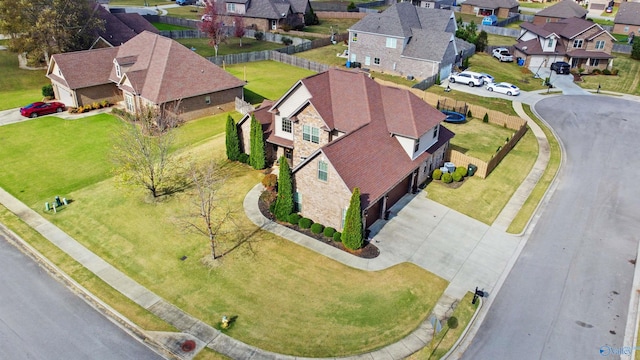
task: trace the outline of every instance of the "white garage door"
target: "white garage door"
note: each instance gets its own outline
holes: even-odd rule
[[[452,66],[450,63],[449,65],[443,66],[440,70],[440,77],[441,81],[444,81],[444,79],[447,79],[451,73]]]
[[[75,107],[76,105],[73,96],[70,91],[65,88],[58,86],[58,94],[60,98],[59,101],[70,107]]]
[[[529,68],[532,69],[537,69],[540,67],[544,67],[544,65],[550,66],[550,63],[549,65],[545,64],[545,57],[543,56],[531,56],[530,59]]]

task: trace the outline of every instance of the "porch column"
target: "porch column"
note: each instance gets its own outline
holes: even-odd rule
[[[388,218],[388,216],[386,216],[388,194],[385,194],[382,198],[382,205],[380,211],[379,217],[381,217],[385,219],[386,221]]]

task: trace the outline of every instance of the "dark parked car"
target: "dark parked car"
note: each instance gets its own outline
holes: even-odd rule
[[[569,74],[570,72],[570,65],[566,62],[555,62],[551,64],[551,71],[555,71],[557,75],[558,74]]]
[[[43,103],[45,102],[35,102],[24,107],[20,108],[21,115],[26,117],[35,118],[39,116],[44,115],[55,113],[59,113],[65,110],[65,106],[63,103],[57,102]]]
[[[190,5],[194,5],[196,2],[196,0],[176,0],[176,4],[181,5],[179,6]]]

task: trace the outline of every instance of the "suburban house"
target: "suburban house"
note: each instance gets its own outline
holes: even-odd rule
[[[572,0],[563,0],[553,5],[541,10],[534,15],[533,24],[540,25],[550,22],[557,22],[561,20],[575,17],[585,19],[588,12],[585,8],[581,6]]]
[[[424,79],[439,74],[441,79],[448,77],[462,50],[459,46],[465,44],[472,47],[473,45],[460,41],[456,41],[455,34],[457,26],[453,10],[447,10],[420,8],[407,2],[393,5],[381,13],[369,14],[352,26],[349,30],[349,46],[348,51],[350,63],[359,62],[364,67],[381,72],[387,72],[419,79]]]
[[[409,2],[418,7],[436,9],[451,9],[455,4],[455,0],[404,0],[400,2]]]
[[[212,63],[175,41],[150,32],[145,31],[120,46],[66,53],[53,55],[47,68],[47,76],[51,81],[57,99],[70,107],[78,107],[105,100],[113,102],[123,102],[127,112],[135,113],[146,106],[161,106],[168,110],[175,110],[185,120],[221,112],[223,106],[229,108],[235,101],[235,97],[243,98],[243,89],[244,83]]]
[[[611,3],[613,3],[613,1],[609,0],[589,0],[588,3],[588,8],[589,14],[594,15],[600,15],[605,12],[606,7]]]
[[[629,34],[638,35],[640,28],[640,3],[636,2],[621,2],[618,11],[615,17],[614,22],[613,33],[618,34]]]
[[[360,187],[362,212],[366,227],[383,217],[390,207],[406,194],[417,191],[419,185],[425,181],[433,170],[442,164],[453,133],[439,124],[445,119],[444,115],[408,90],[380,85],[363,72],[354,72],[347,70],[332,69],[298,81],[288,92],[275,102],[264,104],[253,113],[265,131],[266,153],[271,161],[284,155],[291,164],[295,190],[294,199],[297,209],[302,215],[322,224],[341,230],[353,188]],[[240,138],[245,151],[249,150],[250,113],[238,122]]]
[[[588,71],[596,68],[601,69],[610,69],[613,65],[613,57],[611,53],[615,38],[598,24],[581,18],[569,18],[563,20],[537,25],[525,22],[521,24],[521,33],[515,46],[514,56],[525,58],[525,64],[534,72],[543,67],[548,68],[554,61],[567,61],[572,68],[582,68]]]
[[[104,31],[99,31],[96,35],[96,39],[90,48],[97,48],[118,46],[123,44],[144,31],[148,31],[154,33],[159,34],[159,30],[138,13],[129,13],[121,12],[113,13],[101,6],[95,6],[96,16],[104,21]]]
[[[287,27],[294,28],[298,26],[304,26],[304,15],[312,10],[309,0],[224,0],[220,13],[225,15],[224,23],[229,24],[233,21],[233,17],[238,16],[243,17],[244,25],[262,31],[269,31]]]
[[[473,14],[480,16],[485,16],[494,15],[500,18],[508,18],[512,12],[516,14],[519,12],[519,4],[517,0],[467,0],[461,4],[460,13]]]

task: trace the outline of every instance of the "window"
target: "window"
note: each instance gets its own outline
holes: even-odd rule
[[[552,21],[551,20],[550,18],[546,18],[546,22],[548,23]]]
[[[282,131],[284,132],[291,133],[292,131],[292,122],[290,118],[285,118],[287,117],[283,118],[282,119]]]
[[[438,137],[438,133],[439,127],[437,124],[436,127],[435,126],[434,131],[433,138],[437,138]]]
[[[352,40],[353,42],[357,42],[357,33],[352,33]]]
[[[303,125],[303,140],[305,141],[309,141],[318,144],[319,142],[319,128],[314,127],[307,125]]]
[[[121,76],[121,69],[119,65],[120,64],[115,64],[115,68],[117,77],[120,78]]]
[[[295,192],[294,195],[294,211],[297,212],[301,212],[302,210],[302,194],[298,193],[300,192]]]
[[[574,39],[573,47],[576,48],[581,48],[583,43],[583,40],[581,39],[576,39],[575,41]]]
[[[548,39],[547,47],[552,48],[554,43],[554,39],[553,38],[549,38],[551,39]]]
[[[418,151],[420,143],[420,139],[417,139],[414,144],[414,153],[416,153]]]
[[[366,56],[365,59],[365,66],[370,66],[371,62],[370,56]]]
[[[126,93],[125,96],[126,107],[129,112],[133,112],[134,111],[133,96],[130,94]]]
[[[604,49],[605,41],[603,40],[599,40],[596,42],[595,49],[599,50]]]
[[[323,161],[319,161],[318,164],[318,179],[323,181],[327,181],[328,177],[328,165],[327,163]]]
[[[599,59],[592,59],[591,62],[591,66],[598,66],[599,64]]]
[[[378,58],[374,58],[374,64],[376,65],[380,65],[380,59]]]
[[[230,12],[235,13],[236,11],[235,5],[237,4],[232,3],[228,3],[226,4],[227,6],[227,12]]]
[[[395,38],[388,38],[390,37],[386,38],[386,47],[389,48],[396,48],[397,43],[397,39]]]
[[[205,99],[205,103],[207,104],[211,104],[211,98],[210,96],[206,96]]]
[[[628,33],[629,31],[629,26],[625,26],[624,29],[624,33]]]

